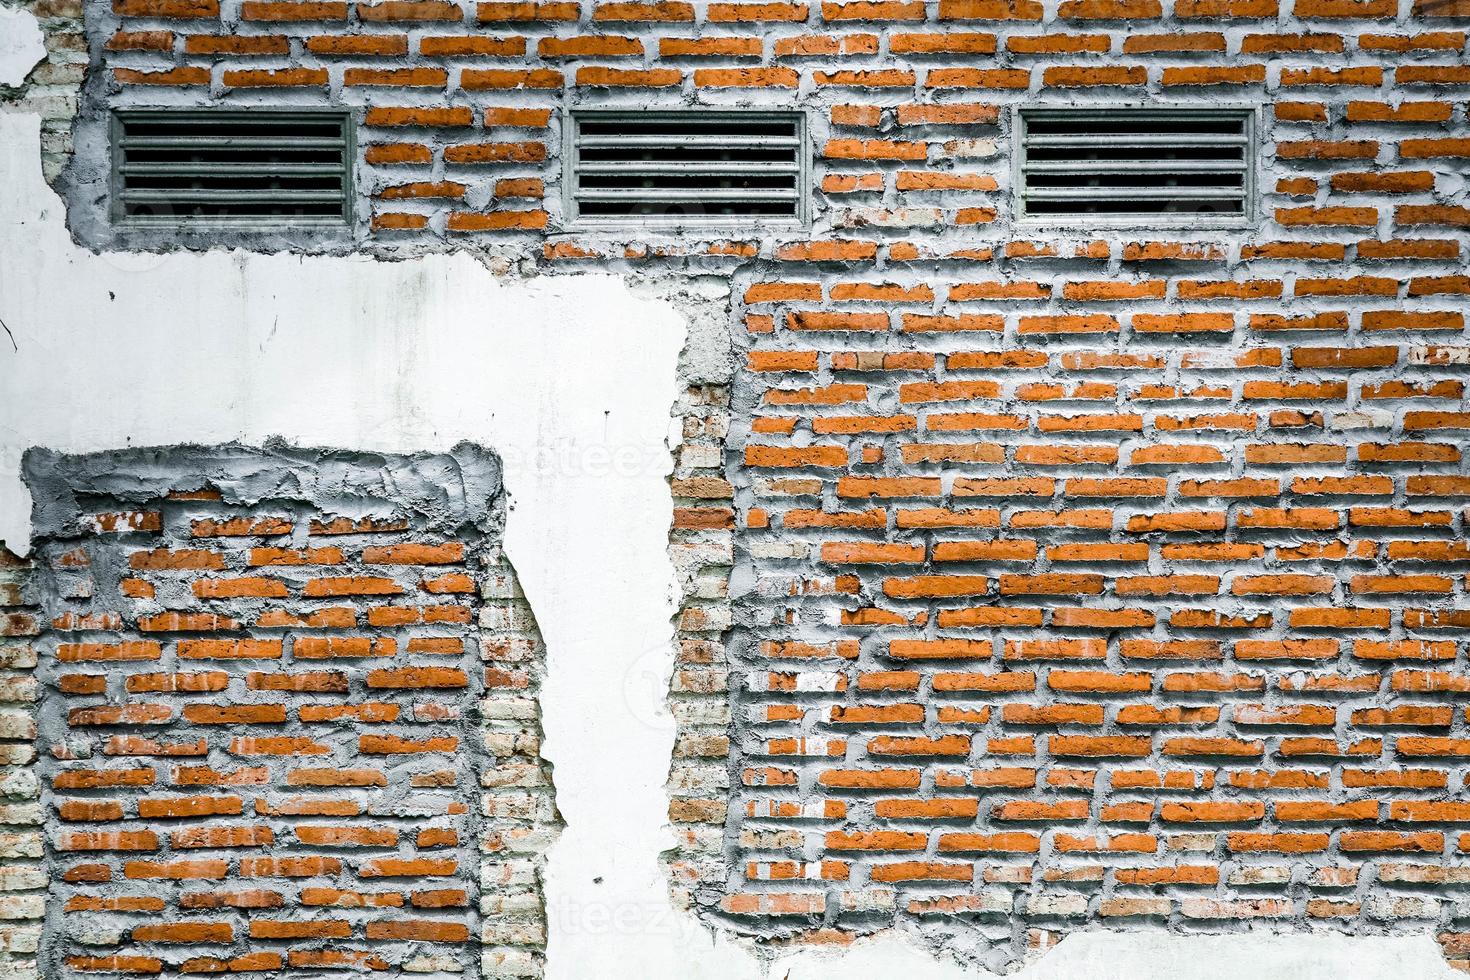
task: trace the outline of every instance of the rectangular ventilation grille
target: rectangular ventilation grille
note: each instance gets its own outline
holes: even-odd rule
[[[1253,113],[1248,109],[1108,109],[1022,109],[1019,114],[1020,144],[1017,179],[1019,216],[1028,219],[1064,219],[1112,224],[1241,224],[1252,215],[1255,182]]]
[[[760,113],[737,111],[587,112],[573,114],[569,153],[570,184],[569,203],[574,219],[686,223],[805,219],[807,190],[807,151],[804,118],[798,113]]]
[[[347,114],[331,112],[292,112],[255,110],[125,111],[114,116],[114,205],[116,217],[127,223],[169,224],[206,221],[277,226],[341,223],[350,219],[352,160],[350,120]]]

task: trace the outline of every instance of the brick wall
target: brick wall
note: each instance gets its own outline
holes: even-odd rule
[[[312,497],[273,492],[259,501],[185,461],[173,491],[111,494],[92,481],[76,487],[75,515],[35,541],[38,573],[31,583],[47,625],[38,638],[50,891],[44,974],[371,971],[460,974],[485,958],[488,976],[539,976],[542,933],[538,870],[555,818],[540,754],[535,692],[542,651],[536,629],[492,534],[472,524],[449,524],[384,495],[366,514],[360,493],[348,512]],[[257,473],[274,465],[306,485],[320,466],[323,486],[340,487],[342,459],[229,450],[223,458]],[[136,468],[138,483],[159,487],[156,463],[107,458],[103,485]],[[363,465],[369,482],[395,465],[374,459]],[[63,484],[80,469],[63,460]]]
[[[1385,277],[1317,278],[1270,264],[1203,262],[1166,279],[1174,265],[1130,264],[1125,283],[1105,262],[1010,260],[1007,275],[906,276],[885,285],[827,279],[800,265],[746,288],[757,332],[734,414],[750,420],[732,468],[751,589],[741,599],[731,651],[739,785],[727,826],[733,861],[725,914],[806,929],[814,920],[859,932],[906,918],[923,930],[972,929],[1016,958],[1042,933],[1094,921],[1211,930],[1262,921],[1294,927],[1441,929],[1451,953],[1464,949],[1459,914],[1445,889],[1465,880],[1465,681],[1464,476],[1461,348],[1360,331],[1381,300],[1305,298]],[[1290,318],[1340,316],[1353,324],[1339,335],[1291,332],[1263,302],[1120,303],[1153,290],[1188,296],[1294,292]],[[1016,313],[931,312],[930,295],[1026,294]],[[1142,322],[1230,324],[1215,335],[1143,332]],[[863,331],[861,341],[823,342],[839,324]],[[954,333],[968,320],[993,323],[993,336]],[[1380,315],[1416,316],[1398,301]]]
[[[728,659],[723,638],[731,626],[730,575],[735,559],[735,517],[732,486],[723,470],[730,423],[728,386],[708,384],[688,387],[674,409],[682,422],[671,487],[674,504],[669,551],[679,587],[680,608],[676,623],[675,664],[669,695],[671,709],[679,728],[669,776],[669,818],[676,831],[676,846],[663,856],[675,907],[693,909],[695,891],[703,887],[723,888],[727,877],[723,827],[729,804],[732,781],[728,759],[731,745]]]
[[[1455,897],[1467,882],[1466,556],[1465,247],[1470,244],[1465,3],[1360,0],[1180,0],[1153,2],[512,3],[121,0],[88,4],[89,105],[336,105],[358,112],[363,248],[479,247],[553,271],[726,277],[734,288],[729,327],[745,366],[731,379],[694,379],[681,402],[671,552],[683,588],[672,705],[681,726],[670,782],[670,817],[682,833],[668,866],[676,899],[725,927],[765,938],[833,943],[896,924],[999,967],[1086,925],[1214,931],[1254,928],[1437,932],[1453,962],[1470,962],[1470,928]],[[814,223],[809,231],[723,236],[572,232],[562,229],[560,130],[568,106],[682,106],[692,103],[806,108],[814,138]],[[1009,196],[1013,106],[1122,103],[1262,106],[1259,220],[1240,232],[1018,225]]]

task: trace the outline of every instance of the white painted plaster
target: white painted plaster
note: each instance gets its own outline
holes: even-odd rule
[[[0,3],[0,86],[16,87],[22,84],[30,73],[46,56],[42,32],[36,19],[29,11]]]
[[[298,444],[405,452],[444,449],[466,439],[500,451],[512,505],[505,544],[547,640],[549,673],[541,693],[545,744],[567,828],[550,854],[547,883],[550,980],[869,980],[958,980],[989,975],[945,963],[891,934],[834,954],[803,953],[763,965],[741,944],[711,933],[669,907],[658,854],[670,844],[663,786],[675,734],[658,683],[629,682],[639,671],[665,677],[672,668],[672,572],[665,552],[670,517],[667,446],[683,327],[675,309],[634,295],[613,276],[565,276],[529,282],[499,281],[468,256],[434,256],[390,264],[366,259],[243,254],[95,255],[71,244],[58,201],[40,178],[37,116],[0,114],[0,315],[15,341],[0,333],[0,538],[23,550],[28,538],[29,500],[19,477],[19,455],[32,444],[78,453],[134,445],[284,438]],[[1025,980],[1221,980],[1273,975],[1302,980],[1454,980],[1431,937],[1205,936],[1096,932],[1074,935],[1019,976]]]

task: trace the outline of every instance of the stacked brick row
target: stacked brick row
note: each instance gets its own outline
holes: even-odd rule
[[[47,879],[41,863],[43,847],[40,787],[35,772],[35,707],[38,691],[33,674],[37,662],[33,641],[40,629],[35,609],[28,605],[23,591],[31,563],[16,556],[0,544],[0,975],[17,980],[32,980],[37,976],[35,957],[39,944]]]
[[[324,969],[458,973],[477,936],[480,774],[496,772],[469,709],[484,686],[476,657],[479,576],[477,542],[428,536],[408,517],[339,518],[289,500],[236,507],[208,490],[176,493],[142,505],[86,498],[89,533],[37,542],[48,626],[41,639],[52,896],[61,925],[48,949],[48,973],[312,973]]]

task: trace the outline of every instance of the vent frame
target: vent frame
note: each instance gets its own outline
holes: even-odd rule
[[[109,215],[113,225],[124,230],[231,231],[241,233],[287,233],[295,231],[314,231],[329,234],[351,230],[356,219],[357,173],[357,127],[354,113],[348,109],[316,108],[211,106],[207,107],[118,107],[111,111],[108,125],[110,170],[108,175]],[[184,126],[194,122],[216,123],[242,120],[248,125],[287,121],[337,124],[340,142],[340,172],[339,208],[328,214],[232,214],[214,215],[173,214],[142,215],[128,213],[129,191],[125,181],[127,127],[129,123],[166,121]]]
[[[809,117],[805,110],[711,106],[691,108],[569,108],[564,114],[561,180],[564,224],[568,231],[642,228],[674,233],[688,229],[726,232],[741,229],[789,231],[808,228],[812,220],[812,150]],[[793,123],[797,156],[795,163],[794,215],[719,214],[682,214],[671,216],[627,214],[583,214],[579,192],[583,173],[579,139],[583,122],[708,120],[712,118],[748,122],[788,122]]]
[[[1146,229],[1194,228],[1216,230],[1243,230],[1255,227],[1260,217],[1259,186],[1261,106],[1242,103],[1167,104],[1120,104],[1015,105],[1011,114],[1012,158],[1012,205],[1015,222],[1019,227],[1074,230],[1089,227],[1105,229],[1135,228]],[[1027,207],[1028,181],[1028,122],[1037,118],[1057,121],[1088,119],[1111,114],[1157,119],[1161,125],[1183,121],[1239,119],[1242,129],[1243,158],[1241,165],[1242,182],[1239,194],[1243,209],[1238,215],[1178,212],[1131,212],[1109,213],[1084,211],[1031,214]]]

